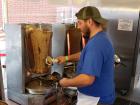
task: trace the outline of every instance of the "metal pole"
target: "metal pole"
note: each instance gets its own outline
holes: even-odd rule
[[[8,0],[2,0],[2,21],[3,25],[2,28],[4,31],[4,26],[7,22],[8,24]]]
[[[1,57],[0,59],[0,100],[5,100],[4,89],[3,79],[2,72],[1,61]]]

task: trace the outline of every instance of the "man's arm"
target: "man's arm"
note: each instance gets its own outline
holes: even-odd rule
[[[55,59],[58,59],[58,63],[61,64],[65,63],[69,61],[78,61],[80,57],[81,52],[80,52],[67,56],[67,59],[66,56],[60,56]]]
[[[77,61],[81,58],[80,57],[81,52],[79,52],[74,54],[73,54],[69,56],[68,57],[68,61]]]
[[[60,82],[59,82],[62,87],[82,87],[87,86],[93,84],[93,83],[95,80],[95,76],[93,76],[85,74],[81,74],[71,79],[65,78],[61,79]]]

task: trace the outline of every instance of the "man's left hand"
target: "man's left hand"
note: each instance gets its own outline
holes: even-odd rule
[[[68,80],[70,79],[66,78],[64,78],[60,80],[59,83],[62,87],[67,87],[68,85]]]

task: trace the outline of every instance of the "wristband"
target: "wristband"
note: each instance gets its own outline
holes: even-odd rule
[[[65,56],[65,60],[67,64],[68,61],[68,56]]]

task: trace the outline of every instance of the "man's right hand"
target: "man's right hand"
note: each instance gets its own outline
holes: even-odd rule
[[[56,58],[58,61],[57,63],[59,64],[63,64],[67,62],[66,61],[65,56],[60,56]]]

